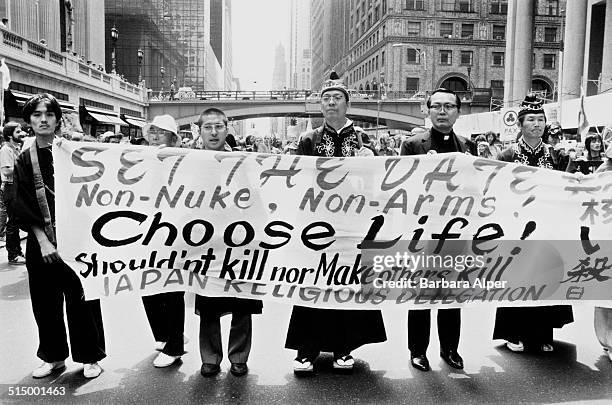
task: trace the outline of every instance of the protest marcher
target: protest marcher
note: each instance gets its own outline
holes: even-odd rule
[[[475,142],[477,146],[477,153],[479,157],[490,159],[495,159],[498,155],[493,154],[491,148],[493,147],[489,143],[484,135],[480,135],[476,137]]]
[[[332,352],[334,357],[333,368],[340,371],[349,371],[353,369],[354,360],[350,353],[364,344],[383,342],[387,339],[381,312],[377,310],[344,310],[312,308],[294,305],[292,312],[284,348],[297,350],[297,356],[294,361],[294,373],[299,374],[312,374],[314,363],[321,351]],[[330,80],[324,83],[321,93],[321,110],[325,120],[322,126],[304,134],[299,141],[297,155],[304,155],[330,157],[373,156],[373,152],[363,144],[362,132],[357,130],[346,116],[349,105],[349,94],[347,89],[339,79],[336,73],[332,72]]]
[[[403,143],[400,155],[413,155],[455,152],[461,152],[476,155],[476,149],[473,142],[456,134],[452,128],[461,112],[461,100],[453,91],[441,88],[434,91],[427,100],[428,115],[432,123],[432,128],[418,135],[413,136]],[[431,317],[431,310],[408,310],[408,345],[410,352],[412,367],[422,371],[430,371],[430,366],[426,354],[430,339]],[[463,360],[458,351],[460,337],[461,313],[459,307],[450,309],[439,309],[437,313],[438,335],[440,343],[440,355],[452,368],[463,369]]]
[[[379,143],[379,147],[376,152],[378,156],[397,156],[398,154],[394,147],[389,144],[394,140],[385,136],[384,136],[382,138],[381,136]]]
[[[572,307],[568,305],[560,305],[556,306],[514,307],[501,307],[497,309],[493,339],[505,339],[507,348],[514,352],[522,352],[527,349],[532,349],[547,352],[553,352],[553,328],[559,328],[573,321]],[[555,166],[550,152],[550,146],[541,141],[545,129],[546,119],[541,100],[534,96],[528,95],[521,104],[518,114],[519,138],[518,142],[502,152],[499,160],[552,170]]]
[[[209,297],[196,295],[195,310],[200,317],[200,330],[199,335],[201,359],[203,363],[200,371],[202,376],[210,377],[220,373],[220,364],[223,358],[220,318],[228,313],[232,316],[228,347],[228,357],[231,363],[230,372],[236,376],[245,375],[248,371],[247,363],[251,348],[252,334],[252,314],[262,314],[263,303],[258,300],[230,297]],[[210,108],[201,113],[198,122],[203,143],[202,149],[223,152],[232,152],[231,148],[226,142],[228,119],[220,109]]]
[[[160,352],[153,362],[154,366],[160,368],[169,366],[176,362],[185,353],[184,348],[185,339],[184,334],[185,308],[184,291],[176,291],[142,297],[146,315],[155,339],[155,349]],[[181,142],[177,125],[173,117],[168,114],[154,117],[153,121],[143,127],[143,136],[150,146],[161,147],[178,147]]]
[[[19,229],[15,222],[14,213],[14,202],[15,192],[13,180],[13,176],[15,161],[21,150],[25,133],[22,129],[21,124],[14,122],[5,123],[3,130],[3,138],[4,142],[0,151],[0,172],[2,183],[2,197],[7,213],[6,232],[6,247],[9,264],[16,265],[21,265],[25,263],[21,247],[21,241],[19,233]]]
[[[61,107],[55,98],[48,94],[39,94],[29,99],[23,106],[23,119],[30,125],[36,137],[29,149],[20,154],[16,161],[13,177],[16,194],[14,209],[16,224],[28,234],[26,248],[26,262],[32,307],[39,334],[38,356],[44,362],[31,373],[36,378],[41,378],[63,368],[69,353],[64,320],[64,305],[65,301],[71,351],[73,360],[84,364],[84,377],[95,378],[103,371],[97,362],[106,356],[100,304],[98,300],[85,301],[83,288],[76,273],[64,263],[56,248],[53,157],[51,149],[55,134],[59,130],[62,114]]]
[[[502,145],[498,138],[498,136],[495,132],[489,131],[484,134],[484,135],[489,145],[489,149],[493,157],[493,159],[497,159],[502,150]]]
[[[594,314],[594,326],[597,338],[609,357],[610,361],[612,361],[612,307],[595,307]],[[601,173],[607,171],[612,171],[612,145],[609,145],[605,151],[606,160],[596,171],[596,173]]]
[[[603,148],[604,146],[602,137],[599,134],[591,133],[586,138],[584,142],[586,154],[570,161],[567,167],[566,171],[572,173],[579,171],[585,175],[593,173],[603,162]]]
[[[556,170],[566,171],[569,161],[569,156],[562,147],[561,141],[562,133],[562,129],[559,123],[553,122],[554,123],[547,124],[542,140],[545,144],[551,145],[550,155],[551,154]]]

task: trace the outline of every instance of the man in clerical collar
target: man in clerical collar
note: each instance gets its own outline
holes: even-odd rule
[[[434,91],[427,100],[428,114],[432,124],[432,128],[425,132],[411,137],[402,144],[401,155],[412,155],[455,152],[461,152],[476,155],[476,148],[474,143],[454,133],[453,126],[460,114],[461,104],[460,98],[451,90],[441,88]],[[411,355],[411,363],[414,368],[423,371],[430,371],[430,366],[426,354],[429,342],[431,317],[429,308],[421,310],[409,310],[408,317],[408,344]],[[463,369],[463,360],[457,351],[460,336],[461,313],[459,307],[449,309],[438,309],[438,334],[440,342],[440,355],[452,368]]]
[[[401,151],[401,155],[411,155],[456,152],[468,152],[473,155],[476,155],[476,148],[473,142],[454,133],[453,127],[461,112],[461,101],[458,95],[451,90],[440,88],[432,93],[427,101],[428,116],[432,123],[432,129],[412,137],[402,144]]]

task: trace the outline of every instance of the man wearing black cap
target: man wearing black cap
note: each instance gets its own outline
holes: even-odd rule
[[[507,348],[514,352],[522,352],[527,349],[532,349],[544,352],[553,352],[553,328],[559,328],[573,321],[572,307],[568,305],[528,307],[502,307],[497,309],[494,330],[493,339],[505,339]],[[503,161],[512,162],[530,166],[548,169],[554,169],[554,162],[550,152],[550,146],[541,141],[546,125],[546,118],[541,101],[532,95],[528,95],[521,104],[518,116],[519,135],[518,142],[501,153],[499,159]]]
[[[381,312],[377,310],[334,310],[294,306],[291,317],[285,345],[286,348],[297,350],[297,356],[294,362],[294,371],[297,375],[313,373],[313,364],[321,351],[334,352],[333,369],[339,371],[352,371],[354,362],[350,352],[365,344],[387,341]],[[349,93],[334,71],[329,80],[325,83],[321,92],[321,108],[324,118],[323,126],[304,134],[299,141],[297,155],[304,155],[330,157],[373,156],[373,151],[363,146],[362,133],[354,127],[352,121],[345,116],[349,105]]]
[[[470,141],[454,133],[453,126],[460,114],[461,100],[453,91],[441,88],[434,91],[427,101],[428,114],[432,124],[432,128],[420,134],[413,136],[403,143],[401,149],[401,155],[411,155],[460,152],[476,155],[475,145]],[[431,311],[427,309],[422,310],[408,310],[408,345],[411,355],[411,363],[414,368],[423,371],[430,371],[430,366],[426,354],[430,336]],[[461,314],[459,307],[450,309],[439,309],[437,314],[438,332],[440,343],[440,355],[452,368],[463,369],[463,360],[457,351],[460,337]]]

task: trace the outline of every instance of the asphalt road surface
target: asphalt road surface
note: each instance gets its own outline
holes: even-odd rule
[[[185,332],[190,339],[182,360],[171,367],[156,370],[151,364],[157,353],[153,349],[153,340],[140,299],[116,298],[102,303],[108,357],[100,362],[104,371],[98,379],[88,380],[82,376],[82,366],[67,360],[67,367],[62,373],[36,380],[31,377],[31,371],[41,363],[36,356],[37,332],[31,309],[25,266],[8,266],[3,248],[0,253],[0,403],[65,403],[120,404],[125,403],[170,404],[205,403],[260,404],[367,403],[371,404],[400,403],[431,404],[450,403],[612,403],[612,365],[596,340],[593,328],[593,308],[586,306],[574,306],[575,322],[555,332],[555,352],[546,354],[512,353],[499,341],[491,341],[495,308],[481,307],[463,310],[462,333],[459,350],[465,361],[465,371],[450,369],[440,358],[434,321],[428,356],[433,370],[425,374],[410,367],[407,347],[406,310],[383,310],[388,339],[386,343],[365,346],[355,351],[356,365],[352,375],[337,375],[331,371],[331,355],[323,355],[315,364],[316,376],[296,379],[291,369],[295,352],[283,348],[291,307],[266,303],[263,315],[254,316],[254,332],[249,375],[237,378],[229,373],[229,361],[223,360],[221,373],[213,378],[204,378],[199,374],[200,363],[197,334],[199,320],[193,311],[193,295],[188,293]],[[229,329],[229,318],[225,317],[222,323],[225,343]],[[41,388],[58,388],[55,395],[41,395]],[[28,392],[33,395],[14,395]]]

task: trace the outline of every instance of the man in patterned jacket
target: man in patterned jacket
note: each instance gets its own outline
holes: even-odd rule
[[[312,374],[314,361],[321,351],[332,352],[334,356],[333,366],[334,370],[346,372],[353,370],[354,360],[350,353],[361,345],[386,341],[386,335],[381,311],[375,310],[344,310],[311,308],[294,305],[285,344],[285,348],[297,350],[297,356],[294,362],[294,371],[297,375]],[[363,132],[353,126],[353,122],[345,116],[349,105],[349,92],[333,71],[329,81],[325,82],[321,93],[321,108],[324,118],[324,125],[303,135],[298,146],[297,154],[327,157],[374,156],[373,152],[363,145]]]

